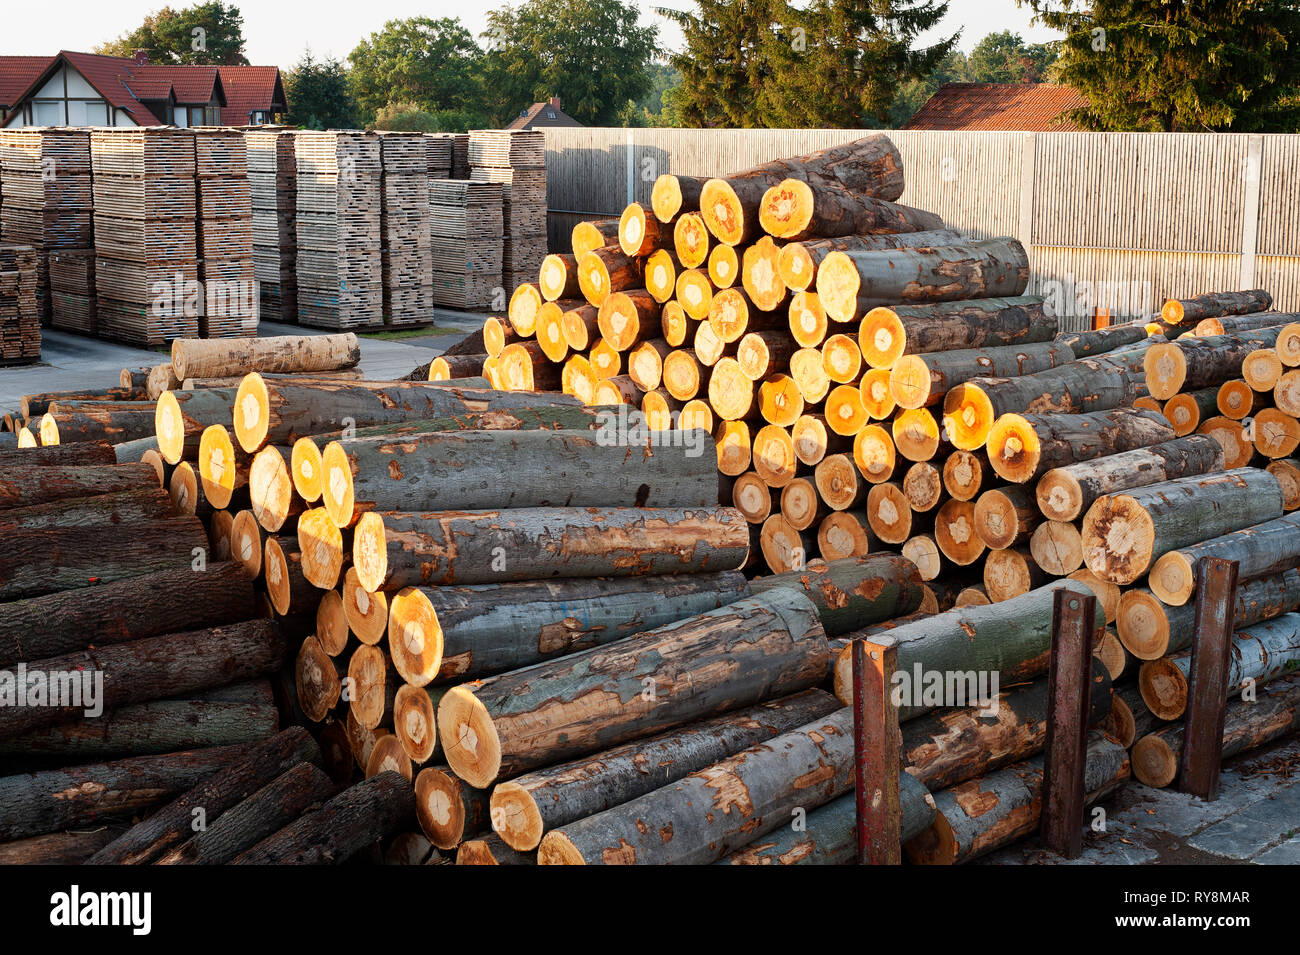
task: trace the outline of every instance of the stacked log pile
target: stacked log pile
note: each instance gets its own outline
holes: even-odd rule
[[[178,337],[198,337],[198,317],[189,294],[198,281],[197,217],[194,133],[189,130],[155,127],[138,129],[94,129],[90,135],[94,219],[95,271],[98,335],[145,346],[157,346]]]
[[[250,128],[244,131],[247,152],[248,174],[252,204],[254,263],[263,316],[275,321],[293,323],[298,321],[296,266],[296,163],[293,130]]]
[[[297,261],[299,321],[305,325],[339,330],[383,324],[383,274],[380,241],[381,220],[380,147],[378,136],[356,131],[299,131],[294,137],[297,188],[296,201]]]
[[[203,339],[256,336],[260,303],[256,285],[251,187],[248,175],[247,149],[244,134],[236,129],[203,128],[194,132],[197,193],[197,237],[199,261],[199,275],[203,290],[202,311],[199,317],[199,334]]]
[[[379,136],[381,159],[381,241],[383,272],[384,322],[393,326],[411,326],[431,324],[433,319],[432,250],[429,161],[427,140],[423,134],[385,132]]]

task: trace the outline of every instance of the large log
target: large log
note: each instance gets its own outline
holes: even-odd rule
[[[227,626],[150,638],[72,653],[59,657],[31,661],[18,667],[28,678],[9,681],[2,689],[8,704],[0,708],[0,738],[11,737],[130,704],[147,702],[276,673],[289,657],[289,648],[276,622],[262,618]]]
[[[226,377],[253,373],[306,373],[350,368],[360,363],[361,353],[359,341],[354,333],[349,332],[330,335],[295,335],[259,338],[225,339],[174,339],[171,348],[171,366],[177,379]]]
[[[325,772],[310,762],[301,762],[221,814],[217,820],[157,860],[157,864],[186,864],[219,865],[228,863],[241,853],[294,821],[315,805],[322,803],[336,793],[337,787]]]
[[[725,865],[851,865],[857,861],[857,808],[855,795],[851,793],[835,799],[807,813],[798,828],[792,825],[777,829],[726,856],[716,864]],[[901,839],[906,842],[934,824],[935,806],[929,791],[911,775],[904,773],[900,775]]]
[[[1300,313],[1257,312],[1249,314],[1204,318],[1196,323],[1195,335],[1205,337],[1228,334],[1238,334],[1256,329],[1293,323],[1300,319]]]
[[[1194,323],[1207,318],[1264,311],[1271,307],[1273,299],[1270,293],[1262,288],[1246,291],[1211,293],[1183,300],[1169,299],[1162,306],[1160,316],[1163,321],[1172,325]]]
[[[646,574],[695,573],[733,570],[743,565],[750,541],[744,517],[732,508],[627,508],[518,508],[501,511],[387,512],[368,514],[358,523],[353,539],[353,559],[361,585],[368,591],[393,591],[406,586],[493,583],[561,577],[637,576]],[[309,547],[302,552],[308,579],[312,579],[317,558]]]
[[[45,447],[19,449],[15,447],[0,452],[0,468],[7,472],[14,465],[40,466],[81,466],[112,465],[119,461],[114,445],[107,441],[91,441]]]
[[[1300,729],[1300,675],[1293,675],[1262,686],[1255,700],[1229,700],[1226,708],[1222,741],[1222,757],[1226,759],[1259,747],[1266,743]],[[1143,784],[1156,788],[1167,787],[1177,778],[1184,742],[1184,724],[1180,722],[1157,730],[1139,739],[1132,749],[1133,775]]]
[[[1227,676],[1227,692],[1230,697],[1280,677],[1300,668],[1300,614],[1293,612],[1238,628],[1233,634]],[[1192,650],[1188,649],[1166,657],[1144,663],[1139,674],[1139,685],[1143,700],[1156,717],[1163,720],[1174,720],[1184,716],[1189,698]]]
[[[1151,396],[1161,400],[1169,399],[1179,392],[1217,386],[1240,376],[1242,363],[1252,351],[1274,345],[1281,327],[1250,330],[1237,335],[1184,338],[1170,342],[1153,344],[1147,351],[1144,360],[1147,387]]]
[[[1280,517],[1283,513],[1281,489],[1275,477],[1265,471],[1243,468],[1211,475],[1195,475],[1100,498],[1086,513],[1081,528],[1085,564],[1099,578],[1123,585],[1130,584],[1151,569],[1153,562],[1168,552]]]
[[[103,715],[30,732],[0,742],[0,756],[34,758],[54,758],[64,763],[172,752],[179,750],[257,742],[275,734],[279,728],[279,715],[268,683],[261,683],[260,699],[228,699],[219,691],[191,695],[195,698],[171,699],[120,707]]]
[[[1022,245],[1014,239],[997,239],[931,249],[831,252],[817,270],[816,287],[822,307],[834,321],[849,322],[867,310],[880,305],[910,304],[1023,295],[1028,281],[1028,260]]]
[[[41,417],[39,427],[41,445],[46,446],[87,441],[107,441],[114,444],[134,440],[154,434],[153,411],[143,408],[124,410],[92,410],[61,412],[48,412]]]
[[[699,196],[707,177],[667,174],[661,174],[656,179],[652,188],[651,207],[660,222],[671,223],[681,214],[691,213],[699,210]]]
[[[92,645],[100,646],[250,619],[254,616],[253,586],[234,563],[210,563],[201,571],[195,571],[186,560],[180,568],[132,577],[121,581],[53,593],[6,604],[4,614],[0,615],[0,667],[23,660],[47,659]]]
[[[120,830],[115,827],[105,826],[88,832],[59,832],[17,840],[0,845],[0,866],[29,865],[79,865],[114,838]]]
[[[1102,496],[1179,478],[1216,472],[1224,469],[1223,449],[1219,442],[1207,435],[1194,435],[1154,445],[1069,465],[1048,471],[1036,485],[1037,502],[1044,516],[1051,520],[1072,521],[1080,517]]]
[[[571,230],[571,252],[576,259],[580,259],[587,252],[610,245],[617,246],[619,217],[614,217],[580,222]]]
[[[928,211],[853,193],[836,185],[804,182],[798,179],[784,179],[768,188],[761,197],[757,212],[758,225],[770,236],[793,241],[822,237],[927,231],[943,229],[942,217]],[[746,193],[739,206],[747,221],[749,213]]]
[[[200,781],[244,758],[250,747],[244,744],[148,756],[33,773],[0,777],[0,840],[12,840],[96,824],[102,820],[144,812],[197,785]]]
[[[941,403],[951,390],[970,380],[990,376],[1015,376],[1026,375],[1074,362],[1074,356],[1068,349],[1049,342],[956,350],[902,356],[894,365],[889,375],[890,392],[896,403],[904,409],[916,409]]]
[[[38,505],[71,498],[78,498],[121,491],[136,490],[160,486],[157,474],[150,465],[142,463],[93,466],[66,465],[46,466],[17,464],[6,466],[0,476],[0,510]]]
[[[185,793],[133,827],[89,859],[90,864],[147,864],[157,860],[159,856],[186,840],[192,832],[197,809],[205,822],[215,822],[226,810],[247,798],[284,772],[303,761],[313,762],[319,760],[320,754],[316,743],[303,727],[291,727],[269,739],[250,746],[243,758],[209,776]]]
[[[417,822],[421,830],[437,848],[445,850],[455,849],[471,838],[491,830],[489,798],[490,792],[473,787],[457,777],[445,766],[430,766],[421,770],[415,780]]]
[[[24,418],[38,418],[47,412],[51,403],[61,400],[137,401],[145,400],[150,396],[133,388],[117,388],[72,390],[61,392],[35,393],[22,396],[19,403],[19,413]]]
[[[800,593],[782,588],[626,640],[452,689],[443,697],[438,710],[438,727],[447,759],[456,774],[478,788],[540,766],[569,759],[704,717],[802,690],[824,679],[830,654],[814,605]]]
[[[117,491],[86,497],[65,499],[24,507],[0,510],[0,535],[17,534],[51,528],[66,528],[100,525],[133,524],[161,520],[174,516],[171,495],[160,487],[149,487],[136,490]]]
[[[998,418],[990,430],[987,445],[989,461],[995,472],[1011,483],[1026,483],[1039,477],[1047,471],[1070,464],[1170,441],[1176,436],[1164,415],[1144,409],[1118,408],[1081,414],[1005,414]]]
[[[238,391],[237,386],[189,391],[168,391],[159,396],[155,408],[155,431],[159,452],[168,463],[174,464],[198,451],[201,437],[205,429],[212,425],[222,425],[229,429],[233,423],[233,409]]]
[[[730,713],[596,754],[592,757],[552,766],[496,785],[491,795],[491,810],[495,831],[514,849],[524,851],[535,849],[547,831],[590,816],[669,784],[740,751],[827,716],[840,708],[839,702],[829,694],[816,689]]]
[[[1197,565],[1202,557],[1218,557],[1239,562],[1239,579],[1281,572],[1300,565],[1300,514],[1286,514],[1276,519],[1219,536],[1208,538],[1190,546],[1173,549],[1159,558],[1152,567],[1147,584],[1161,601],[1172,606],[1182,606],[1195,594]]]
[[[1110,352],[1124,346],[1139,343],[1151,336],[1145,323],[1134,323],[1110,326],[1106,328],[1073,332],[1063,332],[1056,336],[1056,341],[1070,348],[1078,357],[1091,357]]]
[[[1054,593],[1062,588],[1087,597],[1093,592],[1083,583],[1066,578],[999,604],[958,608],[907,623],[888,631],[898,648],[897,670],[909,673],[915,664],[930,672],[961,673],[998,672],[1004,684],[1041,675],[1047,671],[1051,639]],[[852,705],[851,646],[842,647],[834,665],[834,688],[837,696],[847,705]],[[949,705],[945,701],[917,703],[901,698],[900,718],[911,718],[937,706]],[[921,687],[914,687],[915,695],[920,696]]]
[[[952,865],[966,862],[1036,831],[1040,826],[1044,777],[1043,758],[1036,757],[932,795],[938,811],[934,825],[904,846],[909,863],[925,865]],[[1085,803],[1095,802],[1127,781],[1130,771],[1128,753],[1122,746],[1100,735],[1093,735],[1088,742],[1084,772]]]
[[[874,368],[890,369],[902,356],[967,349],[991,348],[1051,341],[1057,332],[1057,319],[1045,314],[1042,296],[1020,296],[1013,298],[994,298],[932,304],[873,308],[861,320],[858,337],[865,361]]]
[[[414,791],[409,780],[395,772],[383,772],[344,790],[327,801],[320,809],[303,816],[235,858],[232,863],[250,865],[323,864],[341,864],[367,847],[407,827],[414,814]]]
[[[350,427],[371,427],[463,413],[545,407],[574,407],[580,403],[571,396],[463,389],[454,382],[352,382],[299,384],[286,380],[266,380],[254,372],[242,381],[235,400],[234,430],[241,447],[251,454],[269,443],[286,447],[302,436],[314,435]]]
[[[48,528],[6,535],[5,545],[0,551],[0,600],[14,600],[117,581],[159,571],[190,566],[198,559],[206,560],[209,539],[201,521],[192,515],[123,526],[111,524]]]
[[[340,527],[352,526],[365,512],[389,510],[440,510],[506,507],[698,507],[717,502],[716,463],[708,435],[698,435],[706,442],[664,441],[647,432],[637,435],[612,415],[600,431],[473,431],[426,433],[398,438],[368,438],[329,443],[323,454],[323,499],[325,508]]]
[[[735,602],[749,594],[748,584],[738,571],[714,574],[528,581],[514,583],[433,587],[422,590],[432,609],[432,639],[442,643],[442,659],[437,680],[473,679],[534,664],[543,660],[609,643]]]
[[[922,600],[921,580],[916,567],[910,560],[894,554],[880,554],[829,561],[816,561],[799,570],[753,579],[750,585],[754,593],[763,593],[780,586],[800,589],[816,606],[827,637],[835,637],[870,624],[905,615],[917,610]]]
[[[803,291],[813,287],[817,268],[829,253],[835,251],[874,251],[903,248],[927,248],[960,244],[970,237],[949,229],[938,229],[925,231],[891,234],[846,236],[803,242],[788,242],[782,246],[777,268],[783,281],[791,291]]]

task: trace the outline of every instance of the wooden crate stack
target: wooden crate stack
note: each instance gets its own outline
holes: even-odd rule
[[[256,335],[260,306],[255,275],[252,201],[248,174],[246,141],[241,130],[205,128],[195,131],[197,202],[197,233],[200,278],[203,288],[203,310],[199,323],[200,336],[206,338],[252,337]]]
[[[498,183],[452,179],[438,180],[430,180],[430,196],[434,303],[460,309],[491,308],[496,298],[503,298],[502,287],[502,186]]]
[[[163,127],[131,129],[96,129],[91,131],[96,263],[97,327],[99,336],[147,346],[158,346],[173,338],[198,336],[198,316],[190,295],[198,286],[197,215],[194,134],[188,130]]]
[[[296,164],[293,130],[249,128],[244,131],[248,160],[248,176],[252,200],[254,261],[263,315],[274,322],[298,323],[296,264],[297,235],[296,230]]]
[[[414,326],[431,324],[433,320],[433,295],[429,158],[429,140],[424,134],[384,132],[380,135],[382,174],[381,244],[383,260],[384,321],[391,326]]]
[[[294,136],[297,167],[297,266],[299,317],[301,324],[332,329],[371,327],[383,325],[383,271],[380,241],[381,221],[381,162],[379,137],[360,131],[301,131]]]
[[[544,134],[539,130],[477,130],[470,133],[469,156],[472,179],[502,183],[503,190],[503,273],[507,288],[512,288],[535,275],[546,253],[546,171]]]
[[[39,256],[36,295],[41,324],[53,324],[53,302],[49,280],[48,256],[62,250],[92,250],[93,234],[89,132],[81,129],[43,128],[0,130],[0,178],[3,204],[0,208],[0,240],[33,246]]]
[[[5,242],[0,244],[0,364],[6,365],[31,363],[40,360],[41,348],[40,318],[37,293],[39,253],[31,246]]]

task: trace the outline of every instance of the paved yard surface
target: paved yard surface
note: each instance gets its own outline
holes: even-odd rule
[[[1171,789],[1155,790],[1133,781],[1102,805],[1107,814],[1105,832],[1088,832],[1080,859],[1065,861],[1041,849],[1035,840],[1028,840],[979,860],[976,864],[1143,865],[1300,864],[1300,738],[1295,737],[1236,757],[1223,765],[1219,798],[1210,804]]]
[[[30,393],[118,386],[120,370],[159,364],[167,360],[168,349],[153,351],[49,329],[42,329],[42,362],[36,365],[0,368],[0,411],[15,410],[22,395]],[[361,369],[368,378],[379,380],[402,376],[482,325],[483,315],[439,309],[436,313],[436,327],[428,334],[394,340],[361,336],[362,350]],[[259,331],[263,337],[288,334],[329,334],[322,330],[262,321]]]

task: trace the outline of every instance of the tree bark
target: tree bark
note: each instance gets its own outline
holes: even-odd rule
[[[830,657],[826,639],[812,603],[800,593],[781,588],[626,640],[449,690],[438,711],[439,732],[452,771],[480,789],[499,779],[605,748],[710,715],[806,689],[824,678]]]
[[[103,763],[32,773],[0,777],[0,840],[13,840],[96,824],[105,819],[131,816],[148,810],[193,787],[211,775],[242,760],[252,748],[247,744],[139,757]]]
[[[1015,298],[994,298],[920,305],[872,308],[861,321],[858,335],[865,361],[874,368],[890,369],[903,356],[947,351],[1018,346],[1052,341],[1057,332],[1057,320],[1045,314],[1042,296],[1020,296]]]
[[[43,446],[91,441],[126,442],[154,434],[155,428],[152,410],[93,410],[66,412],[47,412],[40,420],[40,438]]]
[[[261,618],[236,625],[149,638],[26,663],[28,679],[43,673],[52,697],[42,705],[34,701],[32,688],[26,690],[27,701],[0,708],[0,738],[9,738],[44,727],[78,720],[96,706],[109,710],[131,704],[147,702],[263,676],[278,670],[288,658],[289,649],[276,623]],[[102,686],[93,701],[82,697],[78,705],[54,705],[55,684],[64,690],[62,676],[81,673],[86,676],[102,674]],[[85,677],[75,681],[75,689],[81,689]],[[11,685],[7,693],[16,694],[20,687]],[[76,700],[71,683],[67,695]]]
[[[970,240],[968,236],[948,228],[925,231],[875,235],[859,235],[820,239],[804,242],[787,242],[782,248],[778,262],[781,278],[791,291],[803,291],[813,287],[818,267],[828,254],[835,251],[875,251],[904,248],[927,248],[954,245]]]
[[[80,865],[96,851],[113,839],[120,830],[112,827],[104,827],[86,832],[60,832],[17,840],[0,845],[0,865],[6,866],[25,865]]]
[[[816,288],[822,305],[833,320],[849,322],[868,309],[881,305],[920,304],[964,299],[1021,296],[1028,283],[1028,259],[1022,246],[1015,239],[998,239],[932,249],[831,252],[817,270]]]
[[[158,477],[152,466],[142,463],[95,466],[63,465],[44,466],[16,464],[5,467],[0,476],[0,510],[32,506],[73,498],[81,498],[115,492],[160,487]]]
[[[513,850],[494,834],[488,834],[478,838],[469,840],[461,844],[456,855],[456,865],[537,865],[536,852],[523,853]]]
[[[117,491],[93,496],[64,499],[43,504],[0,510],[0,534],[19,534],[53,528],[91,527],[101,525],[127,525],[164,520],[173,516],[172,498],[167,491],[159,487],[149,487],[136,490]]]
[[[147,394],[133,388],[115,388],[73,390],[60,392],[37,393],[25,395],[20,399],[19,410],[23,418],[37,418],[48,412],[50,403],[63,400],[122,401],[142,401],[150,398]]]
[[[1194,334],[1200,337],[1207,337],[1228,334],[1239,334],[1257,329],[1293,323],[1300,320],[1300,313],[1257,312],[1250,314],[1204,318],[1197,322]]]
[[[1049,520],[1074,521],[1089,510],[1095,501],[1102,496],[1185,477],[1212,473],[1224,470],[1222,446],[1210,436],[1195,435],[1070,465],[1048,471],[1039,481],[1035,491],[1039,508]]]
[[[79,588],[6,604],[0,619],[0,667],[24,660],[48,659],[93,645],[99,646],[247,620],[254,616],[253,586],[234,563],[213,563],[203,571],[193,571],[189,565],[92,587]]]
[[[171,865],[178,864],[222,865],[299,818],[305,812],[327,800],[337,792],[337,786],[320,768],[309,762],[301,762],[223,813],[215,822],[157,860],[157,864]]]
[[[1085,561],[1089,569],[1101,579],[1124,585],[1132,583],[1149,570],[1154,562],[1166,553],[1282,516],[1282,494],[1276,479],[1266,471],[1244,468],[1212,475],[1195,475],[1099,499],[1084,517],[1081,529]]]
[[[991,374],[1001,376],[1025,376],[1074,362],[1074,356],[1069,350],[1053,343],[1044,342],[1018,346],[1007,346],[985,349],[969,349],[903,356],[893,366],[889,378],[891,394],[899,406],[906,409],[917,409],[941,403],[949,392],[973,379],[982,379]]]
[[[1085,584],[1066,578],[999,604],[966,607],[910,622],[888,631],[898,648],[897,670],[910,671],[916,664],[931,672],[998,671],[1003,685],[1046,674],[1050,650],[1054,594],[1060,588],[1086,596],[1092,593]],[[835,695],[846,705],[852,705],[851,646],[843,647],[834,664]],[[932,704],[900,706],[900,719],[909,719],[935,708]]]
[[[196,553],[206,553],[209,540],[201,522],[193,516],[122,526],[110,524],[50,528],[6,535],[5,547],[0,552],[0,600],[15,600],[97,585],[192,564]]]
[[[800,570],[753,579],[750,584],[753,593],[760,594],[781,586],[801,590],[816,606],[827,637],[839,636],[867,625],[911,613],[921,605],[921,581],[915,565],[904,557],[887,553],[825,562],[817,562]]]
[[[1269,292],[1262,289],[1244,291],[1211,293],[1183,300],[1169,299],[1162,306],[1160,318],[1166,323],[1176,325],[1193,323],[1207,318],[1264,311],[1272,307],[1273,299]]]
[[[339,793],[327,801],[319,810],[306,814],[235,858],[233,864],[257,865],[316,864],[337,864],[345,861],[367,847],[408,827],[414,812],[414,791],[409,781],[396,772],[385,772],[365,780]]]
[[[1147,386],[1151,396],[1161,400],[1169,399],[1179,392],[1218,386],[1229,380],[1239,377],[1242,364],[1247,355],[1260,348],[1273,346],[1281,329],[1275,327],[1251,330],[1237,335],[1226,335],[1203,338],[1192,337],[1151,345],[1143,359]]]
[[[421,829],[437,848],[447,850],[454,849],[472,837],[491,830],[488,790],[474,788],[454,775],[445,766],[425,768],[415,779],[416,815]]]
[[[12,466],[100,466],[117,464],[118,460],[113,444],[107,441],[91,441],[62,445],[22,449],[14,448],[0,452],[0,466],[6,473]]]
[[[1054,468],[1169,441],[1175,437],[1167,419],[1151,411],[1126,408],[1080,414],[1006,414],[997,419],[989,433],[987,448],[990,464],[1001,477],[1013,483],[1027,483]]]
[[[1151,336],[1145,323],[1116,325],[1101,329],[1072,332],[1062,332],[1056,336],[1055,341],[1071,349],[1077,357],[1092,357],[1106,353],[1127,345],[1139,343]],[[1164,339],[1160,336],[1156,336],[1156,342]]]
[[[756,210],[759,226],[769,235],[785,240],[796,241],[820,237],[885,234],[940,230],[945,226],[941,217],[928,211],[854,193],[836,184],[804,182],[796,178],[788,178],[771,185],[763,194]],[[747,221],[750,216],[746,194],[739,205]]]
[[[262,338],[232,339],[177,339],[173,341],[171,351],[171,368],[178,379],[236,376],[252,372],[267,373],[302,373],[350,368],[358,364],[361,357],[359,341],[351,332],[331,335],[305,336],[294,335]]]

